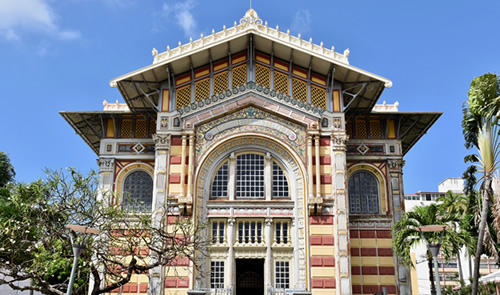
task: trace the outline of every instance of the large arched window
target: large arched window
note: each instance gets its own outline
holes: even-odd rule
[[[349,178],[348,187],[348,192],[349,200],[350,214],[379,214],[379,184],[375,176],[371,173],[367,171],[357,171]]]
[[[123,189],[123,199],[122,205],[125,210],[144,212],[151,211],[152,207],[153,181],[151,177],[147,172],[143,171],[135,171],[128,175],[125,179]]]
[[[270,156],[256,153],[245,153],[235,156],[233,154],[222,162],[214,175],[211,185],[210,199],[224,198],[235,199],[289,199],[289,184],[286,174],[281,165]]]

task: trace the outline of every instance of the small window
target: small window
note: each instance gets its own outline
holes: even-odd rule
[[[224,288],[224,261],[212,261],[211,264],[210,285],[211,289],[219,289]]]
[[[123,193],[123,200],[122,205],[124,209],[131,211],[146,212],[151,211],[152,207],[153,181],[151,176],[147,172],[143,171],[136,171],[129,174],[126,178],[124,182]]]
[[[262,231],[263,227],[261,221],[239,221],[238,224],[238,240],[237,238],[238,243],[252,244],[259,243],[259,244],[263,242],[262,235]]]
[[[225,229],[225,223],[222,221],[215,221],[213,222],[212,223],[212,238],[213,244],[215,244],[220,243],[220,244],[224,243]]]
[[[284,172],[280,166],[275,162],[273,162],[273,198],[289,198],[289,188],[287,179]]]
[[[278,221],[277,223],[276,221],[275,234],[275,240],[277,244],[287,244],[289,241],[289,223],[286,221]]]
[[[348,191],[350,210],[350,214],[379,214],[379,194],[378,192],[379,186],[378,182],[376,178],[372,173],[365,171],[360,171],[353,174],[350,178],[348,184]]]
[[[278,289],[289,289],[290,287],[290,271],[289,262],[287,261],[276,261],[275,266],[275,288]]]

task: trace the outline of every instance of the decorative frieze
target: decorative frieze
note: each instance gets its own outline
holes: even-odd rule
[[[115,160],[112,158],[99,158],[97,161],[97,163],[99,167],[99,172],[113,172],[114,170],[115,165]]]
[[[155,141],[156,146],[155,146],[157,150],[160,149],[169,149],[170,147],[171,139],[171,135],[169,134],[165,135],[161,134],[154,134],[153,137],[154,143]]]
[[[401,159],[388,159],[387,162],[389,169],[390,172],[402,172],[402,169],[405,163],[405,161]]]

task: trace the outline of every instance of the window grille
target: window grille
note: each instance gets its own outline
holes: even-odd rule
[[[277,221],[275,227],[275,240],[277,244],[287,244],[289,241],[289,223],[286,221]]]
[[[176,89],[176,103],[175,107],[178,109],[190,104],[191,102],[191,85],[187,85]]]
[[[211,194],[211,198],[216,198],[227,197],[228,179],[228,162],[226,161],[219,169],[216,174],[213,180],[212,185]]]
[[[238,224],[238,242],[248,244],[262,243],[262,232],[263,226],[261,221],[239,221]]]
[[[149,122],[149,137],[153,137],[151,136],[156,133],[156,121],[152,119]]]
[[[356,138],[367,138],[367,134],[366,121],[364,120],[356,120],[355,124],[356,128],[355,127]]]
[[[346,120],[346,134],[350,137],[348,138],[352,138],[353,134],[352,129],[352,121],[350,120]]]
[[[232,87],[238,87],[238,86],[246,84],[247,80],[247,69],[246,64],[243,64],[243,65],[236,67],[232,69]]]
[[[353,174],[350,178],[348,184],[348,192],[350,208],[350,214],[379,214],[379,197],[378,188],[379,184],[376,178],[372,173],[365,171],[360,171]]]
[[[377,139],[381,139],[382,137],[382,133],[381,124],[379,120],[370,120],[370,138]]]
[[[130,173],[126,178],[124,182],[123,195],[123,200],[122,204],[124,209],[134,211],[145,212],[151,210],[152,206],[153,181],[150,175],[143,171],[137,171]]]
[[[132,136],[132,120],[128,120],[128,119],[126,120],[122,120],[121,125],[120,137],[123,138],[131,138]]]
[[[146,120],[136,120],[135,134],[135,138],[145,138],[147,135],[147,124]]]
[[[264,156],[256,154],[244,154],[237,157],[236,191],[236,198],[264,198]]]
[[[285,173],[284,172],[279,165],[275,162],[273,162],[273,177],[272,175],[273,183],[273,188],[272,192],[273,198],[289,198],[289,188]]]
[[[289,262],[287,261],[276,261],[275,264],[275,288],[280,289],[289,289],[290,287],[290,271]]]
[[[326,99],[326,89],[313,85],[311,85],[311,103],[321,108],[325,109],[327,108]]]
[[[211,289],[217,289],[224,288],[224,261],[211,261],[210,285]]]
[[[268,67],[258,64],[256,64],[256,83],[270,88],[270,70]]]
[[[292,96],[303,101],[308,101],[307,84],[308,83],[304,81],[293,77],[292,82]]]
[[[275,90],[284,94],[287,95],[289,94],[289,82],[288,75],[275,70],[273,74],[274,81],[273,86]]]
[[[195,101],[198,101],[209,97],[210,95],[210,78],[206,78],[195,82]]]
[[[228,71],[227,71],[214,75],[213,82],[213,94],[215,95],[223,92],[229,88],[228,83]]]
[[[212,223],[212,240],[213,244],[222,243],[220,244],[224,243],[225,223],[222,221],[215,221],[213,222]]]

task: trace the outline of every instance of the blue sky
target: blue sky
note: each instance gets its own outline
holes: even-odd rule
[[[8,153],[17,173],[16,180],[27,182],[43,177],[43,168],[76,167],[85,172],[96,168],[96,155],[61,117],[58,111],[102,110],[102,100],[123,102],[118,90],[109,86],[110,79],[152,64],[151,50],[165,51],[167,46],[176,47],[179,41],[188,42],[190,36],[197,40],[202,32],[204,36],[239,21],[249,7],[249,1],[198,0],[176,1],[112,0],[1,0],[0,5],[0,124],[1,128],[0,150]],[[475,76],[500,70],[499,1],[377,1],[369,0],[347,1],[276,1],[252,0],[252,4],[262,20],[283,31],[289,29],[294,36],[298,34],[318,44],[322,41],[327,49],[333,45],[338,53],[350,48],[349,62],[353,65],[393,80],[393,87],[385,90],[381,98],[389,103],[400,102],[399,111],[436,111],[445,113],[407,155],[404,170],[405,192],[436,191],[439,183],[446,178],[461,176],[465,168],[463,158],[466,153],[461,132],[461,106],[466,99],[470,82]]]

